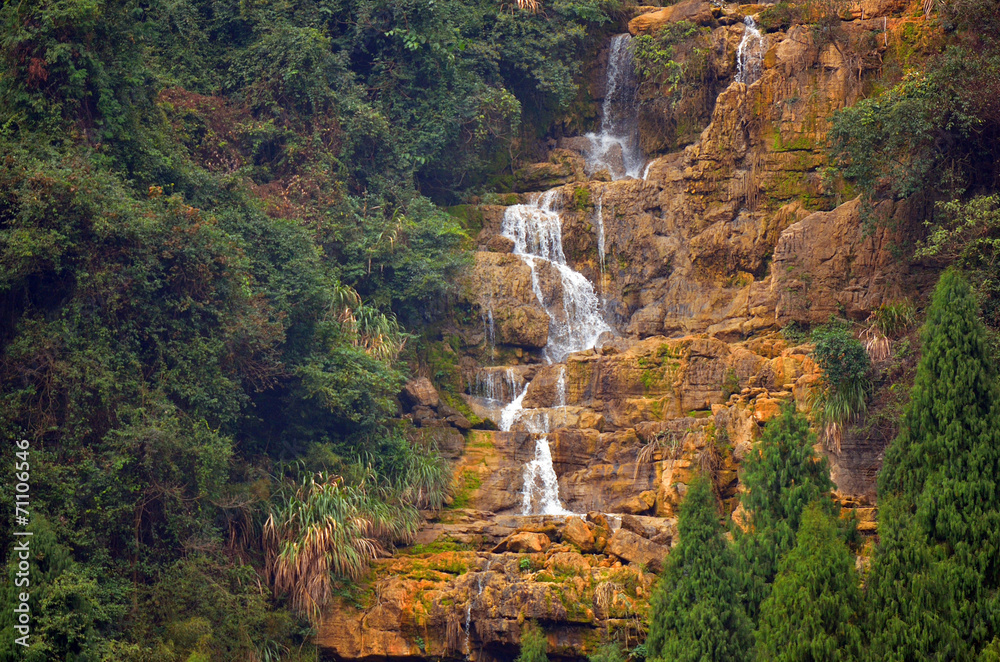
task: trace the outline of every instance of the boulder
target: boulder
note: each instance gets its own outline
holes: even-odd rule
[[[461,430],[469,430],[472,426],[469,420],[461,414],[456,414],[447,417],[445,420],[452,426]]]
[[[551,151],[547,162],[531,164],[517,170],[514,174],[513,190],[517,192],[542,191],[564,184],[573,182],[586,181],[586,177],[584,172],[585,162],[581,155],[569,150],[555,149]]]
[[[596,550],[596,540],[593,532],[582,519],[575,517],[571,517],[567,519],[565,527],[563,531],[563,541],[574,545],[580,549],[583,553],[590,553]]]
[[[538,553],[546,551],[551,545],[551,540],[544,533],[520,532],[512,535],[500,543],[493,549],[493,553],[511,552],[520,553]]]
[[[644,538],[649,538],[646,528],[635,516],[627,514],[621,515],[621,529],[634,533]]]
[[[591,511],[586,514],[587,521],[593,523],[596,527],[606,529],[610,531],[611,527],[606,517],[603,513],[596,511]]]
[[[655,504],[655,492],[649,491],[645,491],[638,495],[624,500],[618,503],[615,508],[616,512],[635,515],[644,513],[650,510]]]
[[[637,16],[628,23],[628,30],[632,35],[651,34],[661,29],[668,24],[686,20],[698,25],[709,25],[713,19],[712,7],[710,3],[699,0],[688,0],[672,6]]]
[[[412,411],[413,419],[418,422],[421,422],[428,419],[436,418],[437,414],[435,410],[428,406],[419,405],[414,407]]]
[[[635,564],[643,564],[651,570],[657,572],[661,569],[669,551],[667,547],[652,542],[630,531],[618,529],[608,542],[605,552]]]
[[[487,242],[486,247],[488,251],[498,253],[513,253],[515,246],[515,242],[508,237],[501,235],[495,235]]]
[[[401,394],[404,401],[411,407],[421,406],[435,408],[440,404],[440,399],[438,393],[429,379],[425,377],[420,377],[406,383]]]

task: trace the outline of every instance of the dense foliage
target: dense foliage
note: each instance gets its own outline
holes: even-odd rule
[[[996,367],[970,286],[957,272],[947,270],[938,284],[922,331],[924,347],[910,401],[902,419],[900,433],[888,450],[879,480],[879,496],[886,502],[881,527],[883,541],[876,552],[868,591],[871,603],[872,659],[959,659],[984,647],[997,636],[1000,613],[1000,560],[994,550],[1000,549],[1000,426],[1000,391]]]
[[[786,405],[780,415],[767,424],[758,447],[745,460],[742,479],[745,487],[741,502],[747,516],[747,530],[736,529],[736,552],[743,578],[742,591],[747,614],[756,622],[761,604],[768,596],[778,570],[781,557],[793,547],[804,509],[811,503],[818,502],[832,512],[832,500],[827,497],[833,487],[826,462],[817,456],[813,450],[815,436],[810,432],[808,419],[794,410],[794,405]]]
[[[803,512],[795,545],[782,560],[770,596],[762,603],[756,650],[757,659],[787,662],[803,660],[826,661],[856,660],[859,656],[862,642],[860,625],[861,593],[853,557],[842,537],[842,531],[827,509],[814,503]]]
[[[646,642],[649,659],[683,662],[746,660],[751,658],[751,623],[736,599],[740,583],[733,552],[725,538],[711,485],[707,478],[698,476],[689,484],[678,522],[680,541],[667,557],[665,569],[652,597],[649,634]]]
[[[0,427],[5,440],[31,439],[32,512],[37,544],[36,637],[26,659],[312,659],[306,620],[329,595],[331,576],[357,576],[373,554],[411,536],[418,507],[440,506],[449,477],[434,449],[412,444],[396,422],[396,396],[408,370],[400,358],[414,329],[445,311],[469,240],[465,226],[434,203],[456,201],[544,134],[578,99],[577,65],[616,5],[598,0],[556,0],[538,14],[496,1],[325,0],[272,3],[213,0],[144,3],[131,0],[47,0],[2,4],[0,19]],[[0,546],[10,567],[11,508],[0,510]],[[3,444],[1,479],[9,485],[14,448]],[[13,659],[7,620],[0,659]],[[14,596],[4,589],[3,619]]]
[[[995,0],[942,0],[935,18],[946,39],[932,34],[923,41],[911,27],[900,35],[904,51],[889,67],[885,89],[835,114],[831,138],[845,175],[858,183],[868,201],[916,197],[923,200],[954,196],[969,191],[993,190],[998,184],[997,156],[1000,149],[1000,45],[1000,4]]]

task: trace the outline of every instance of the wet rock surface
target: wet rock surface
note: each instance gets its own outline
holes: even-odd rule
[[[642,178],[622,176],[624,156],[613,144],[607,151],[610,168],[594,169],[587,160],[593,138],[572,135],[553,142],[548,160],[518,168],[507,204],[534,204],[558,214],[559,260],[540,225],[512,240],[505,206],[484,204],[474,260],[462,285],[462,306],[478,312],[450,329],[463,349],[460,364],[466,384],[476,384],[486,373],[507,375],[485,393],[470,387],[462,397],[476,417],[508,422],[504,430],[471,429],[469,416],[441,402],[429,382],[409,383],[401,397],[421,444],[432,445],[454,463],[452,502],[429,517],[413,546],[377,563],[371,579],[328,611],[316,640],[337,659],[513,659],[526,620],[543,621],[551,655],[567,659],[584,658],[608,631],[635,638],[634,622],[645,617],[651,588],[677,540],[676,516],[690,480],[698,473],[710,474],[716,494],[738,523],[739,470],[766,425],[787,401],[808,413],[822,379],[808,344],[780,333],[787,324],[822,324],[834,313],[861,320],[882,303],[921,293],[931,284],[929,274],[894,260],[892,230],[865,231],[861,206],[823,178],[830,115],[858,97],[859,65],[803,25],[765,35],[760,77],[749,85],[733,81],[744,17],[764,7],[719,8],[693,0],[665,8],[638,8],[628,30],[641,35],[682,19],[710,28],[713,103],[705,113],[690,111],[687,130],[677,130],[685,110],[664,102],[667,90],[647,84],[637,94],[639,144],[649,160]],[[863,534],[875,533],[874,482],[882,449],[847,434],[838,453],[826,451],[842,505],[853,510]],[[555,360],[549,352],[578,312],[568,294],[566,268],[586,278],[609,329]],[[525,515],[525,494],[535,488],[525,467],[538,461],[542,438],[565,515]],[[841,23],[849,42],[856,45],[882,27],[870,18],[899,11],[898,2],[862,0]],[[873,212],[904,222],[911,211],[887,202]],[[590,82],[595,99],[611,94],[609,82]]]

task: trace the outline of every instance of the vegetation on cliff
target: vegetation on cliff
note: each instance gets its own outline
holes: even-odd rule
[[[879,481],[880,496],[883,501],[882,543],[877,547],[868,588],[871,613],[872,659],[910,659],[953,651],[958,658],[980,650],[996,636],[1000,574],[996,550],[1000,544],[1000,410],[1000,396],[995,359],[988,345],[986,328],[979,319],[972,290],[960,274],[950,270],[943,275],[935,291],[923,330],[923,351],[909,404],[902,417],[900,434],[889,447]]]
[[[686,661],[713,660],[750,660],[752,639],[750,622],[738,600],[734,599],[738,594],[740,582],[734,553],[725,539],[710,481],[700,475],[689,484],[678,522],[680,541],[668,556],[663,575],[652,598],[649,634],[646,643],[649,659]]]
[[[34,642],[25,659],[310,659],[309,625],[284,604],[309,612],[329,594],[327,569],[355,576],[378,549],[409,538],[418,507],[440,503],[448,479],[434,450],[410,444],[394,419],[411,332],[444,312],[468,241],[463,225],[427,198],[447,202],[508,164],[519,137],[544,131],[577,97],[578,61],[616,5],[598,0],[564,0],[537,14],[493,2],[252,2],[68,0],[4,4],[0,11],[0,380],[0,428],[5,439],[31,440],[33,563],[44,570],[35,577]],[[11,594],[5,587],[0,658],[13,660]],[[0,511],[0,543],[9,572],[13,511]],[[2,444],[3,484],[11,484],[14,446]]]

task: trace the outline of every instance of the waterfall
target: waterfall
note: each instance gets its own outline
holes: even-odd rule
[[[514,400],[524,381],[515,373],[513,369],[508,367],[499,369],[483,369],[478,372],[472,394],[485,399],[492,405],[504,405]]]
[[[490,353],[491,359],[495,359],[496,353],[495,347],[496,343],[494,315],[493,310],[493,302],[491,295],[484,306],[483,319],[486,335],[487,342],[490,349]]]
[[[738,46],[737,55],[737,70],[735,81],[749,85],[761,78],[765,40],[751,16],[746,16],[744,22],[746,27],[742,38]]]
[[[565,366],[561,366],[560,372],[556,387],[557,405],[561,412],[564,426],[566,425],[567,415],[566,411],[567,401],[566,389]]]
[[[514,424],[519,419],[523,409],[523,401],[528,389],[528,384],[526,384],[516,398],[503,408],[498,426],[501,431],[510,431]]]
[[[611,38],[606,79],[606,89],[602,107],[601,130],[599,134],[589,133],[585,135],[590,141],[590,147],[586,154],[588,170],[592,173],[606,168],[614,180],[629,177],[638,178],[644,163],[639,144],[638,117],[638,80],[634,66],[632,37],[628,34],[622,34]]]
[[[484,577],[490,572],[490,568],[493,560],[492,555],[487,561],[485,568],[483,571],[477,573],[477,592],[474,597],[470,594],[466,607],[466,614],[464,630],[465,630],[465,654],[468,659],[471,655],[471,613],[474,599],[481,602],[481,598],[484,588]]]
[[[599,301],[593,286],[586,277],[572,269],[567,263],[563,249],[561,217],[553,208],[558,190],[554,189],[536,198],[533,203],[508,206],[503,217],[502,234],[515,242],[514,252],[530,267],[534,294],[550,318],[548,342],[543,352],[547,362],[561,362],[572,352],[593,348],[601,334],[611,330],[601,315]],[[543,271],[551,277],[557,274],[561,292],[561,301],[546,301],[557,297],[545,295],[542,285]]]
[[[547,437],[543,435],[536,440],[535,455],[533,460],[525,465],[523,474],[524,480],[524,486],[522,496],[522,515],[538,514],[549,515],[569,515],[573,513],[564,509],[560,501],[558,493],[558,480],[553,465]]]
[[[603,189],[598,200],[595,213],[596,217],[596,224],[598,232],[598,247],[600,270],[603,277],[605,270],[605,233],[603,219]],[[602,291],[604,286],[602,283]]]

